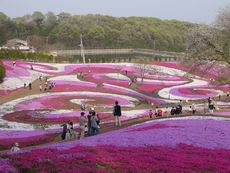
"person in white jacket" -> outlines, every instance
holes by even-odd
[[[16,142],[13,147],[12,147],[10,151],[13,152],[15,152],[20,151],[19,144]]]

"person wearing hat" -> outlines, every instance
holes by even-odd
[[[19,146],[20,145],[16,142],[12,148],[11,147],[11,152],[16,152],[20,150]]]

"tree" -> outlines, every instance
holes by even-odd
[[[208,72],[212,72],[219,69],[215,74],[215,79],[217,83],[230,83],[229,71],[230,65],[230,4],[224,8],[220,10],[219,14],[216,19],[215,23],[212,25],[198,25],[192,28],[188,36],[187,46],[187,50],[188,56],[192,61],[193,65],[189,67],[189,71],[193,72],[198,70],[201,71],[201,74],[205,74]],[[221,64],[223,68],[218,68]]]
[[[37,11],[35,11],[32,15],[32,20],[38,25],[36,26],[40,26],[42,23],[45,17],[41,12]]]
[[[149,73],[155,72],[157,71],[153,66],[152,64],[151,66],[151,62],[152,61],[148,60],[142,58],[138,58],[135,63],[134,65],[137,70],[137,71],[141,78],[141,83],[143,83],[145,76]]]
[[[0,84],[2,82],[4,77],[5,77],[5,69],[3,64],[1,60],[0,61]]]
[[[80,36],[80,30],[79,26],[78,26],[74,24],[67,23],[63,21],[64,22],[59,23],[57,27],[56,26],[54,30],[53,31],[55,36],[57,40],[64,43],[68,46],[79,45],[80,41],[79,42]]]
[[[90,29],[88,33],[88,37],[90,41],[91,46],[95,45],[99,46],[103,46],[103,44],[102,44],[105,37],[105,32],[103,27],[99,25],[96,25],[91,28]]]
[[[44,19],[43,24],[47,29],[51,29],[57,22],[57,18],[56,15],[52,12],[48,12],[45,16],[45,21]]]
[[[217,18],[214,24],[210,26],[211,25],[199,25],[193,28],[188,36],[188,43],[187,45],[188,55],[193,58],[199,58],[214,61],[220,61],[226,63],[230,66],[230,54],[229,50],[230,44],[230,5],[222,9],[217,17]]]

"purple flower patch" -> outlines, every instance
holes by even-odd
[[[154,125],[141,128],[133,129],[135,130],[130,130],[131,132],[134,131],[146,131],[156,129],[167,128],[182,128],[179,126],[171,126],[164,124],[154,124]],[[169,130],[171,129],[167,129]]]

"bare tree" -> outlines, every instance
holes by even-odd
[[[212,25],[198,25],[193,28],[190,32],[188,36],[187,48],[188,52],[187,52],[189,57],[200,59],[215,61],[226,63],[229,67],[230,63],[230,10],[230,5],[229,5],[224,8],[220,10],[219,14],[216,19],[215,23]]]
[[[27,37],[27,42],[28,40],[29,45],[31,45],[37,49],[35,50],[43,50],[47,49],[48,41],[47,42],[48,37],[36,35],[32,35]]]
[[[137,69],[139,74],[140,74],[141,79],[141,83],[143,83],[144,79],[148,73],[152,72],[156,72],[157,71],[153,66],[152,64],[151,66],[151,61],[144,58],[138,58],[140,59],[136,60],[134,65]]]
[[[229,78],[230,68],[230,4],[224,8],[220,10],[218,15],[215,21],[212,25],[197,25],[191,29],[188,35],[187,44],[187,55],[191,61],[186,63],[190,73],[199,70],[204,74],[210,71],[216,71],[216,77],[217,75],[216,81],[222,83],[230,83],[230,76]],[[218,68],[216,64],[220,65]]]
[[[226,6],[220,10],[215,22],[216,27],[217,27],[223,31],[228,31],[229,33],[230,29],[230,4]]]

